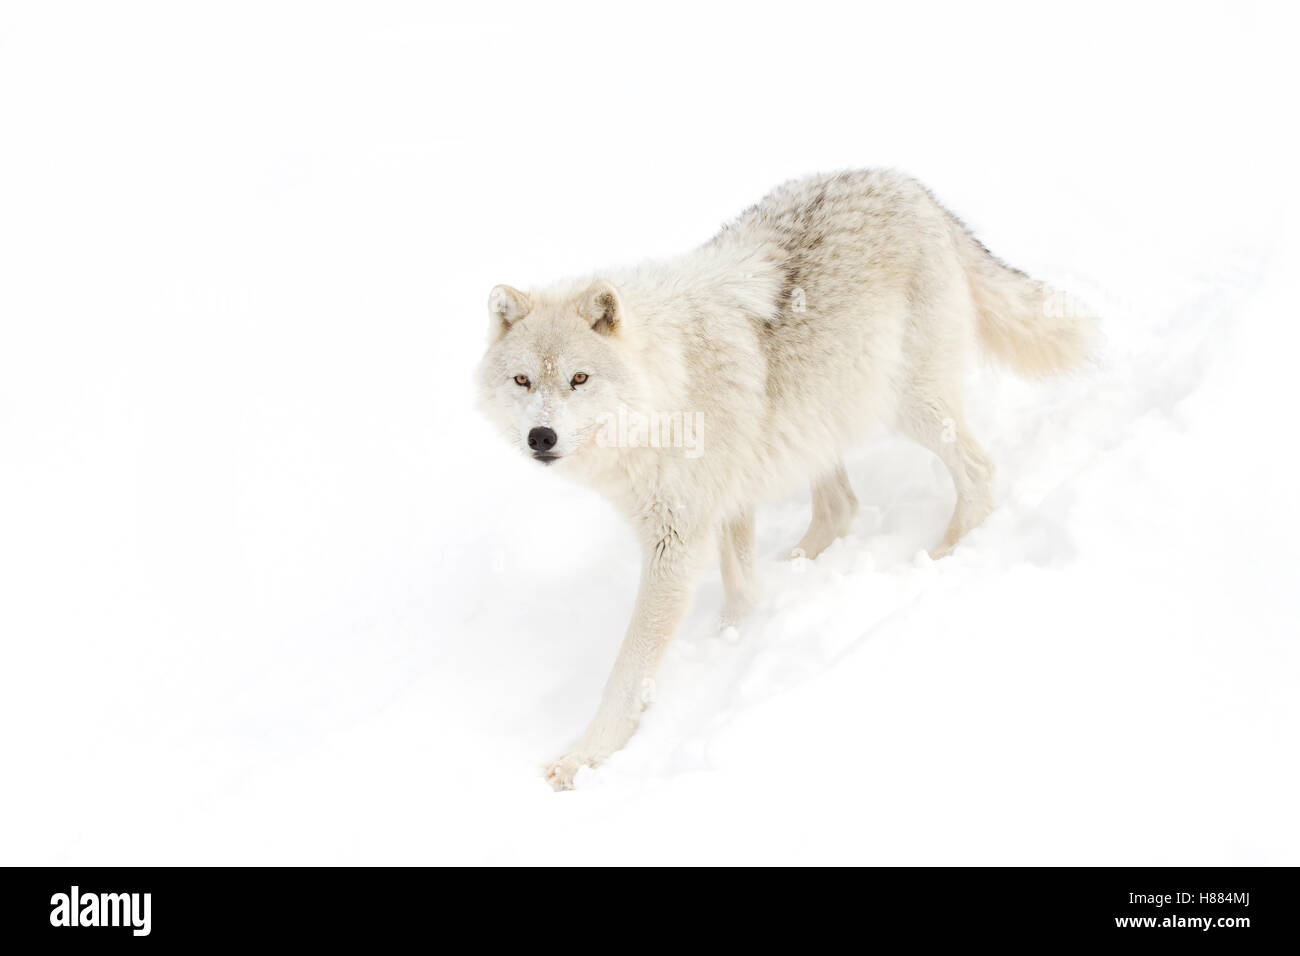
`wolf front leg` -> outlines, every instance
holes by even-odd
[[[655,676],[666,650],[689,605],[702,542],[673,531],[656,537],[647,548],[633,616],[596,714],[576,747],[547,768],[546,779],[557,790],[571,789],[575,775],[582,766],[594,767],[623,746],[636,730],[642,712],[653,698]]]
[[[720,532],[721,570],[725,601],[723,613],[719,623],[722,628],[738,626],[752,608],[757,598],[757,587],[754,560],[754,510],[750,508],[742,511],[734,518],[723,522]]]

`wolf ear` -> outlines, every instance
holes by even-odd
[[[490,329],[490,340],[495,343],[506,334],[515,322],[523,318],[531,311],[532,303],[526,294],[506,285],[498,285],[492,289],[489,297]]]
[[[592,330],[605,334],[610,334],[618,330],[625,318],[620,298],[614,286],[606,280],[597,280],[579,296],[576,303],[578,313],[591,324]]]

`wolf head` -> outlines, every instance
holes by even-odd
[[[494,287],[489,297],[489,347],[479,369],[480,398],[483,408],[522,452],[543,463],[570,462],[591,451],[603,422],[627,404],[635,383],[627,357],[627,317],[617,291],[608,281],[599,280],[584,288],[527,294],[505,285]]]

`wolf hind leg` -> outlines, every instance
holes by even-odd
[[[963,415],[960,400],[929,397],[924,401],[914,401],[900,411],[900,428],[907,435],[936,454],[948,469],[956,490],[956,502],[952,516],[941,543],[929,551],[931,558],[938,559],[949,554],[964,535],[984,521],[992,509],[991,487],[994,468],[988,456],[971,435]]]
[[[812,518],[808,529],[791,553],[791,557],[816,558],[836,539],[847,534],[858,511],[858,502],[853,492],[844,464],[841,460],[835,467],[812,484]]]

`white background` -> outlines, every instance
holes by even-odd
[[[1294,26],[1285,5],[1223,4],[381,4],[3,4],[0,25],[0,863],[460,862],[1299,863],[1296,334]],[[895,439],[864,448],[849,464],[863,509],[852,534],[812,564],[781,560],[808,520],[804,491],[759,513],[765,603],[734,640],[716,634],[720,583],[706,575],[637,738],[574,793],[552,794],[539,767],[568,747],[593,709],[632,606],[637,552],[607,505],[505,448],[474,408],[473,371],[486,339],[486,293],[688,249],[784,178],[852,166],[897,166],[921,178],[1004,259],[1085,298],[1101,314],[1106,341],[1094,370],[1034,387],[982,369],[971,377],[971,416],[998,465],[997,512],[948,560],[917,557],[943,530],[953,490],[930,454]]]

